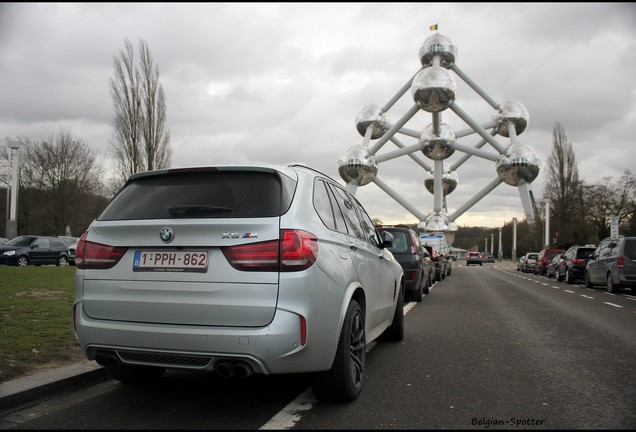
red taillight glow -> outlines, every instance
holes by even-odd
[[[410,281],[414,281],[416,278],[417,272],[415,271],[410,271],[409,274],[409,279]]]
[[[573,264],[582,265],[580,264],[585,264],[585,260],[576,258],[573,258],[572,261]]]
[[[617,264],[618,268],[624,268],[624,257],[621,255],[619,255]]]
[[[301,316],[300,319],[301,346],[305,346],[307,337],[307,329],[305,317]]]
[[[318,246],[317,239],[313,234],[298,230],[281,230],[279,240],[227,247],[222,249],[227,260],[234,268],[244,271],[276,271],[287,272],[304,270],[310,267],[316,260],[318,253]]]
[[[109,269],[116,265],[129,248],[123,247],[117,247],[101,244],[91,242],[86,240],[87,232],[81,236],[76,249],[75,262],[77,268],[82,269]]]

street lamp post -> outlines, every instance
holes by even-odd
[[[19,166],[20,146],[19,142],[11,141],[9,144],[11,153],[10,157],[12,172],[10,190],[10,199],[7,203],[10,207],[8,214],[8,219],[6,225],[6,237],[11,239],[17,236],[17,206],[19,185],[19,181],[18,177],[19,173]]]

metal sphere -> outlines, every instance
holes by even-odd
[[[457,86],[455,80],[448,70],[441,67],[433,66],[422,70],[414,77],[411,88],[413,98],[420,108],[428,112],[433,113],[439,112],[447,109],[457,96]]]
[[[361,145],[355,145],[346,150],[344,155],[338,160],[338,170],[341,177],[346,183],[354,182],[359,186],[364,186],[371,182],[373,178],[377,175],[379,165],[374,155],[369,154],[368,147]]]
[[[458,183],[458,174],[450,169],[450,164],[443,162],[442,185],[442,192],[444,196],[448,195],[454,191]],[[432,194],[434,194],[434,176],[431,172],[427,172],[427,177],[424,182],[426,189]]]
[[[437,213],[432,213],[428,214],[425,229],[426,232],[444,232],[448,230],[448,226],[447,217],[444,212]]]
[[[432,65],[435,56],[439,56],[441,60],[441,66],[447,68],[455,63],[457,55],[457,48],[449,38],[439,33],[437,33],[428,37],[419,51],[419,55],[422,66],[427,67]]]
[[[512,186],[517,186],[523,183],[530,183],[536,179],[540,170],[540,158],[533,148],[527,145],[519,143],[512,143],[500,157],[496,164],[496,168],[498,175],[502,178],[504,182]]]
[[[355,122],[357,131],[364,137],[369,126],[372,126],[372,132],[371,139],[377,139],[383,136],[385,130],[382,124],[390,122],[389,116],[387,113],[383,113],[381,107],[376,105],[367,105],[357,114]]]
[[[498,122],[496,129],[499,135],[506,137],[509,137],[508,123],[512,122],[515,127],[516,134],[519,135],[525,130],[529,122],[529,114],[524,105],[517,101],[507,101],[500,104],[497,111],[493,114],[493,120]]]
[[[420,139],[420,143],[422,146],[422,153],[427,157],[433,160],[444,160],[451,156],[455,151],[451,145],[456,139],[456,134],[452,128],[446,124],[440,122],[439,127],[439,134],[435,135],[432,123],[426,127],[421,134]]]

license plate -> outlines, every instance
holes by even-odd
[[[209,251],[135,251],[133,263],[133,271],[159,271],[182,272],[206,272],[208,267],[209,255]]]

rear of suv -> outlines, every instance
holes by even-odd
[[[618,236],[614,238],[608,237],[601,241],[597,246],[594,252],[593,258],[588,263],[585,270],[585,286],[591,289],[595,285],[605,285],[609,293],[616,293],[620,287],[631,288],[632,292],[636,290],[636,237]]]
[[[310,373],[313,390],[319,400],[349,401],[358,397],[363,385],[366,345],[377,338],[398,341],[404,338],[404,288],[402,267],[387,249],[393,240],[389,233],[379,234],[360,202],[332,178],[304,166],[240,166],[236,165],[162,170],[132,175],[100,215],[81,236],[76,252],[75,302],[73,307],[75,335],[88,359],[95,360],[123,383],[144,383],[158,378],[168,369],[215,372],[221,376],[247,377],[254,373],[267,374]]]
[[[556,269],[555,277],[558,281],[565,280],[566,283],[571,284],[576,280],[582,280],[585,276],[585,271],[587,264],[593,257],[596,246],[594,245],[586,245],[584,246],[576,245],[571,247],[565,252],[567,253],[561,255],[562,259],[560,260]]]
[[[381,232],[388,232],[392,234],[393,238],[393,245],[387,249],[392,252],[397,261],[401,264],[404,274],[406,298],[417,302],[421,302],[424,294],[429,294],[434,267],[428,251],[423,247],[417,234],[414,230],[406,226],[383,226],[376,228]]]

